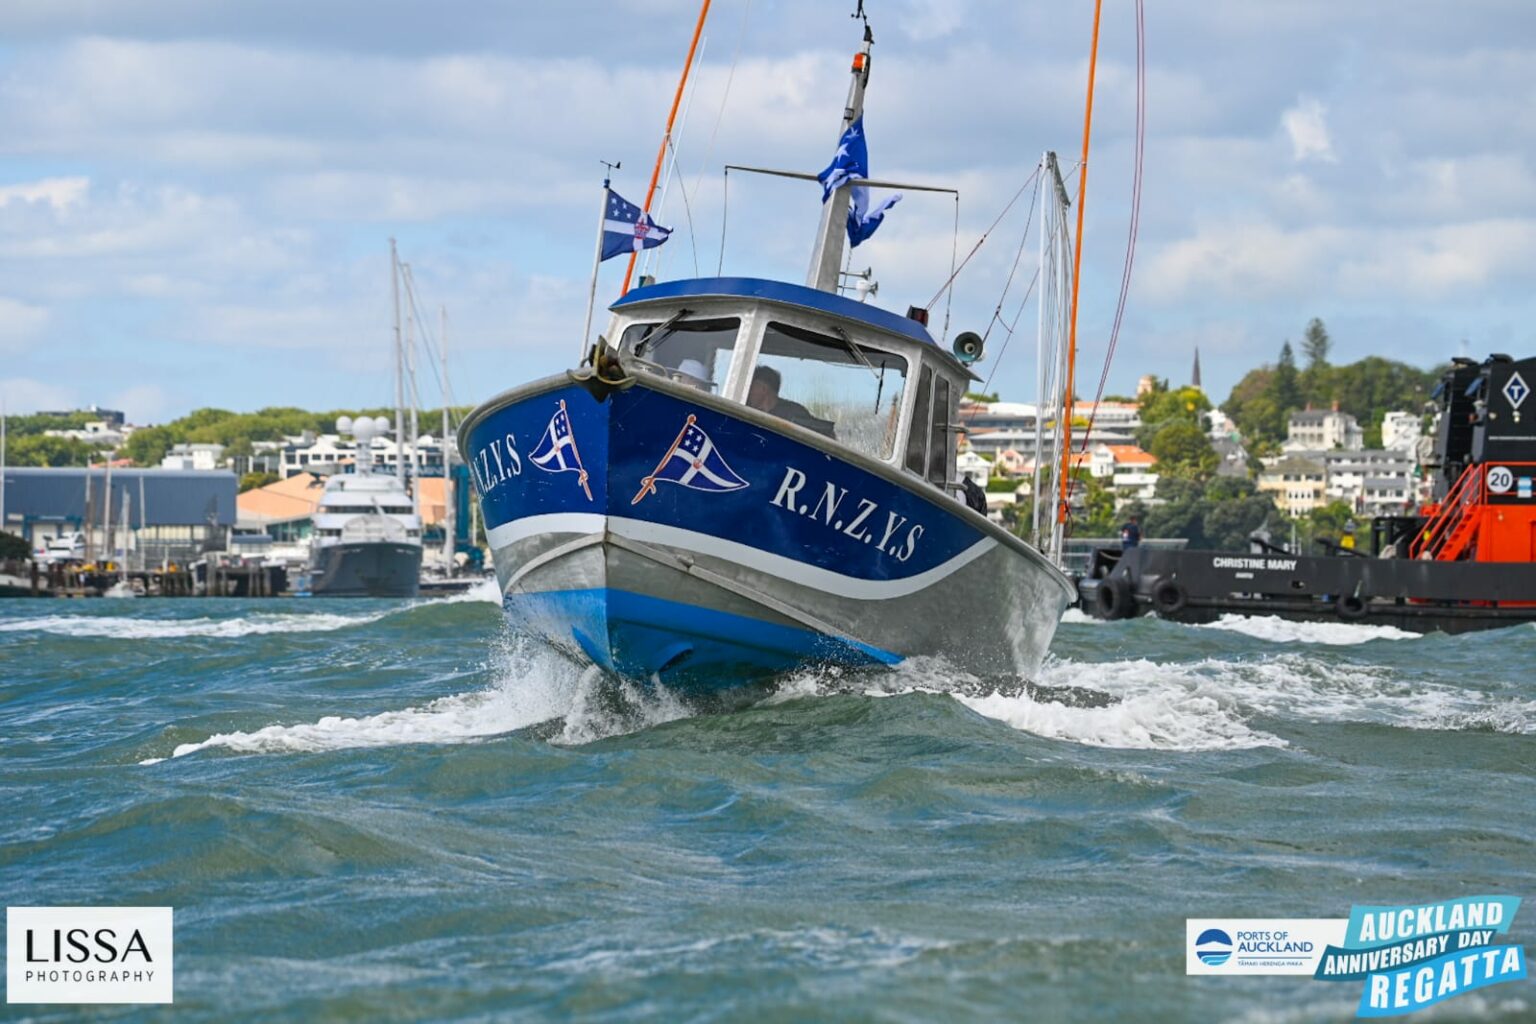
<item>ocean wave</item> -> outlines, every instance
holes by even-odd
[[[0,622],[0,632],[42,632],[65,637],[156,640],[195,637],[218,638],[235,638],[253,635],[334,631],[377,621],[392,613],[393,609],[362,615],[343,615],[328,613],[259,613],[232,618],[158,619],[94,615],[56,615]]]
[[[1406,631],[1387,625],[1338,622],[1304,622],[1288,620],[1273,616],[1253,616],[1225,614],[1216,622],[1199,625],[1194,628],[1221,630],[1236,632],[1258,639],[1276,642],[1297,642],[1341,646],[1355,645],[1377,640],[1411,640],[1421,638],[1421,634]]]
[[[581,669],[554,652],[516,642],[496,650],[497,683],[488,688],[440,698],[423,705],[358,717],[326,716],[312,722],[270,725],[254,730],[215,734],[199,742],[179,744],[169,755],[173,759],[216,747],[238,753],[293,753],[418,744],[451,744],[475,742],[539,726],[540,738],[559,745],[578,745],[643,729],[692,714],[692,709],[682,697],[663,688],[645,689],[607,677],[594,668]],[[157,764],[166,758],[146,758],[140,764]]]
[[[1103,692],[1113,700],[1104,706],[1077,706],[1027,693],[955,697],[971,709],[1023,732],[1095,746],[1118,748],[1196,751],[1286,746],[1286,741],[1247,725],[1236,702],[1186,666],[1165,665],[1143,660],[1109,663],[1085,663],[1052,659],[1042,668],[1039,681],[1044,687]]]

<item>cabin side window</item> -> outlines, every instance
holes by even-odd
[[[940,378],[935,381],[932,405],[931,435],[928,450],[927,479],[936,486],[946,490],[951,477],[949,461],[953,455],[952,446],[950,442],[951,393],[950,382],[946,379]]]
[[[905,462],[905,467],[910,471],[921,476],[926,472],[933,376],[931,368],[925,365],[921,371],[915,398]]]
[[[747,399],[747,405],[824,435],[872,458],[884,460],[892,456],[908,364],[903,357],[858,343],[835,328],[832,334],[823,334],[777,322],[769,322],[764,332]]]
[[[729,317],[691,319],[686,314],[676,317],[629,325],[620,337],[620,349],[642,368],[711,393],[719,394],[728,374],[741,323],[739,318]]]

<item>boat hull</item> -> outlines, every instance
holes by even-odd
[[[343,542],[315,548],[312,553],[310,567],[310,594],[319,597],[349,597],[412,598],[418,596],[422,554],[419,546],[390,542]]]
[[[933,655],[972,675],[1032,676],[1072,595],[1070,584],[1034,550],[922,482],[770,417],[665,381],[643,380],[599,397],[565,376],[511,392],[476,411],[463,435],[510,624],[576,657],[626,677],[702,689],[726,688],[815,664],[878,666]],[[571,439],[552,456],[554,440]]]

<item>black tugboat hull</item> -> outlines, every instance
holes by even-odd
[[[1151,613],[1178,623],[1211,623],[1226,615],[1266,615],[1299,621],[1367,623],[1416,632],[1464,633],[1536,621],[1536,563],[1443,562],[1357,557],[1319,557],[1137,548],[1124,553],[1102,552],[1096,574],[1078,582],[1082,609],[1102,619],[1119,619]]]

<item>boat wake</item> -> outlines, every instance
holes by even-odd
[[[605,676],[592,669],[582,670],[554,653],[520,643],[511,643],[497,654],[497,683],[485,689],[447,696],[422,705],[360,717],[326,716],[312,722],[266,726],[255,730],[215,734],[202,741],[177,745],[169,758],[179,758],[205,750],[220,749],[236,753],[294,753],[419,744],[453,744],[473,742],[525,731],[532,738],[560,745],[578,745],[655,726],[694,713],[684,698],[661,687],[649,691]],[[157,764],[167,758],[146,758],[140,764]]]

